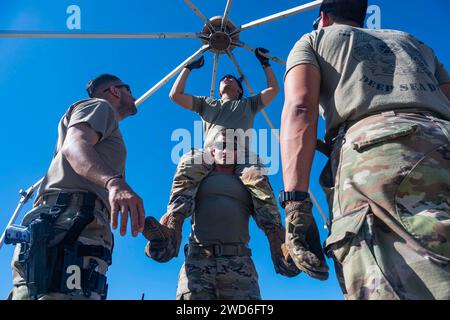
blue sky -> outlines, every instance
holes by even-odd
[[[44,174],[50,162],[57,136],[57,123],[70,104],[86,96],[84,88],[89,79],[103,72],[115,74],[131,85],[135,96],[139,97],[186,58],[200,47],[200,39],[107,39],[103,40],[83,39],[0,39],[0,97],[3,120],[0,131],[3,142],[3,155],[0,160],[0,230],[4,229],[18,201],[18,189],[30,186]],[[81,32],[200,32],[204,23],[180,0],[151,1],[87,0],[54,1],[50,0],[1,0],[0,30],[15,30],[73,32],[66,28],[67,8],[71,5],[78,5],[81,10]],[[173,130],[184,128],[192,132],[198,116],[172,103],[168,97],[174,79],[140,106],[138,115],[123,121],[121,129],[128,148],[127,181],[144,200],[146,213],[159,218],[165,211],[175,167],[171,160],[171,150],[178,143],[170,140]],[[144,292],[146,299],[174,299],[178,273],[184,259],[183,255],[165,264],[159,264],[147,258],[143,252],[146,241],[141,235],[134,239],[129,233],[123,238],[115,231],[116,241],[112,266],[109,272],[109,299],[139,299]],[[448,34],[450,2],[446,0],[404,1],[373,0],[368,2],[381,7],[381,24],[383,28],[407,31],[431,46],[444,64],[450,66]],[[332,261],[329,281],[322,282],[309,278],[303,274],[291,280],[275,274],[271,261],[268,243],[263,234],[252,221],[250,246],[253,250],[253,257],[259,276],[261,292],[263,299],[343,299],[337,282]],[[285,60],[295,41],[311,29],[312,22],[319,12],[315,9],[311,11],[242,32],[241,40],[254,47],[267,47],[272,54]],[[286,0],[235,0],[229,17],[237,26],[307,2]],[[264,89],[265,83],[262,69],[252,53],[238,48],[233,51],[255,92]],[[205,68],[191,73],[186,91],[196,95],[209,95],[213,55],[207,52]],[[6,298],[11,286],[10,260],[14,248],[5,245],[0,251],[0,298]],[[194,0],[194,4],[208,17],[222,15],[227,0]],[[317,181],[325,160],[323,156],[316,154],[310,188],[327,211],[325,200]],[[283,98],[283,90],[266,110],[275,126],[279,129]],[[222,55],[219,64],[218,74],[237,73],[228,59]],[[282,189],[281,172],[270,177],[276,194]],[[322,218],[315,212],[323,242],[327,237]],[[284,66],[271,63],[281,84],[284,71]],[[254,128],[268,128],[263,117],[258,114]],[[188,239],[190,223],[186,221],[183,231],[184,242]],[[319,127],[319,135],[323,136],[323,121]]]

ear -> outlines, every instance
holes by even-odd
[[[119,89],[114,86],[110,86],[110,90],[109,91],[111,94],[112,95],[117,98],[120,98],[121,97],[121,93]]]
[[[214,159],[215,155],[215,148],[212,148],[211,151],[211,155]]]
[[[322,27],[327,27],[333,24],[334,22],[334,20],[326,13],[324,13],[323,11],[319,14],[321,14],[321,21]]]

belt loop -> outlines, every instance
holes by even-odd
[[[222,246],[219,244],[214,244],[213,247],[213,252],[214,256],[218,256],[216,257],[222,256],[223,251],[222,250]]]
[[[380,114],[384,117],[390,117],[395,116],[397,115],[396,111],[392,110],[390,111],[383,112]]]

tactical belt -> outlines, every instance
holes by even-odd
[[[111,251],[106,248],[107,247],[91,245],[86,245],[79,243],[77,252],[76,252],[78,256],[91,256],[95,257],[104,261],[109,265],[113,264],[112,263],[112,255]]]
[[[54,206],[58,201],[61,197],[65,197],[64,205],[68,206],[79,207],[85,205],[86,201],[86,197],[95,197],[93,204],[94,209],[103,212],[106,208],[103,202],[97,197],[91,193],[85,192],[60,192],[53,194],[44,194],[37,200],[37,204],[41,205],[45,205]]]
[[[192,243],[190,244],[186,244],[185,249],[185,255],[191,257],[200,256],[209,257],[232,256],[251,256],[251,250],[243,244],[220,244],[208,245],[196,244]]]

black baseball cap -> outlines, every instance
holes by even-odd
[[[320,10],[321,12],[333,14],[336,18],[353,21],[358,23],[362,28],[366,16],[368,5],[368,0],[324,0],[321,5]]]

